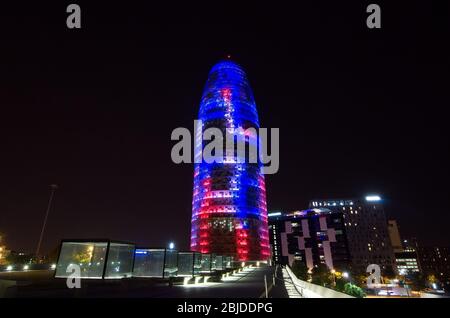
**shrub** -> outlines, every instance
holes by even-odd
[[[346,283],[344,287],[344,292],[349,295],[354,297],[361,298],[365,297],[366,295],[364,291],[359,287],[355,285],[350,283]]]
[[[323,286],[331,286],[333,283],[333,275],[325,264],[320,264],[316,266],[315,266],[312,271],[312,283],[317,284]]]
[[[305,281],[308,280],[309,277],[308,270],[307,266],[302,262],[297,260],[296,259],[293,263],[291,268],[293,273],[295,274],[297,278]]]
[[[336,284],[335,289],[340,292],[344,292],[345,290],[346,280],[341,278],[337,278],[336,280]]]

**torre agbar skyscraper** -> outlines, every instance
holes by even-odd
[[[243,261],[250,260],[265,260],[269,258],[270,250],[269,246],[265,183],[264,176],[260,169],[262,165],[259,158],[256,163],[243,162],[237,159],[237,153],[235,148],[233,153],[225,151],[223,162],[206,163],[203,159],[199,164],[195,162],[191,238],[191,250],[205,253],[216,253],[220,255],[233,256],[235,260]],[[259,143],[258,135],[248,136],[248,128],[259,129],[258,116],[253,95],[245,73],[241,67],[232,61],[226,60],[218,63],[211,70],[201,100],[199,115],[202,125],[197,127],[196,138],[201,138],[205,129],[212,127],[219,128],[225,137],[225,130],[241,128],[245,131],[245,145],[247,150],[250,142]],[[205,146],[204,142],[194,150],[197,157]]]

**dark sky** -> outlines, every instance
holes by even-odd
[[[280,128],[280,171],[266,180],[269,210],[305,209],[311,198],[352,197],[378,192],[385,199],[387,215],[398,219],[404,236],[416,235],[424,244],[449,245],[449,153],[447,108],[449,87],[449,5],[439,1],[414,1],[376,2],[382,6],[382,30],[368,30],[365,25],[367,2],[322,1],[268,2],[221,2],[194,5],[192,1],[160,7],[150,1],[114,3],[110,2],[74,1],[49,5],[41,1],[32,5],[2,6],[0,28],[0,142],[0,229],[12,249],[30,251],[35,249],[49,194],[48,185],[56,182],[59,186],[49,220],[43,248],[47,251],[57,245],[61,238],[109,237],[154,246],[165,245],[172,240],[182,249],[188,249],[190,227],[193,166],[173,164],[170,157],[172,129],[182,126],[192,129],[203,87],[210,68],[228,53],[246,69],[256,99],[261,126]],[[66,5],[72,2],[80,3],[82,11],[82,30],[66,29]]]

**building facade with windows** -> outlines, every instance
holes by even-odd
[[[397,270],[397,272],[401,275],[406,275],[417,272],[420,272],[419,261],[418,262],[417,252],[414,250],[403,250],[405,251],[395,253],[395,259]]]
[[[297,211],[289,213],[269,213],[269,232],[272,251],[272,258],[274,262],[278,264],[291,265],[295,260],[303,262],[310,269],[319,264],[325,264],[330,270],[335,269],[348,269],[350,258],[346,236],[343,214],[326,209],[319,209],[315,208],[302,211]]]
[[[345,199],[329,199],[311,200],[309,204],[309,208],[325,208],[337,213],[343,213],[344,225],[351,259],[352,269],[359,272],[364,272],[369,264],[378,264],[383,271],[396,271],[395,258],[388,232],[388,224],[382,202],[382,199],[376,195],[371,195],[363,198]]]
[[[420,272],[420,266],[417,253],[417,245],[414,239],[408,240],[402,240],[397,220],[388,220],[388,230],[389,236],[394,253],[396,269],[398,274],[402,275],[406,275],[411,274],[416,272]]]
[[[419,261],[422,272],[426,275],[434,275],[437,280],[444,285],[447,290],[450,290],[450,247],[430,247],[418,246],[418,253]]]
[[[398,225],[396,220],[388,220],[388,230],[389,236],[394,253],[401,252],[403,251],[403,246],[402,242]]]
[[[248,158],[242,158],[237,148],[226,149],[221,156],[220,160],[210,163],[204,160],[205,144],[202,137],[208,128],[218,129],[224,137],[230,131],[243,131],[237,138],[242,138],[246,149],[259,146],[259,136],[249,132],[259,128],[259,121],[253,94],[245,73],[241,67],[232,61],[227,60],[218,63],[211,70],[201,99],[199,115],[200,124],[196,128],[195,135],[196,141],[194,171],[194,183],[192,207],[191,234],[191,250],[203,253],[215,253],[226,256],[232,256],[237,260],[267,260],[270,256],[265,186],[265,180],[261,170],[262,164],[259,159],[252,163]]]

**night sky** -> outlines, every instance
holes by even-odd
[[[189,241],[193,176],[193,165],[175,165],[170,158],[172,130],[178,126],[192,129],[210,67],[228,54],[246,70],[256,99],[261,126],[280,128],[280,171],[266,178],[269,211],[305,209],[310,199],[352,197],[375,193],[384,197],[387,216],[398,219],[403,236],[417,236],[423,244],[450,245],[448,117],[444,109],[449,107],[449,5],[439,1],[395,1],[396,5],[377,1],[382,7],[382,30],[368,30],[365,24],[367,2],[329,1],[295,1],[299,5],[279,2],[220,2],[194,5],[192,1],[160,7],[150,1],[113,3],[109,2],[76,1],[44,4],[40,1],[33,5],[2,6],[0,24],[0,148],[0,232],[6,235],[6,243],[12,250],[35,251],[49,195],[49,184],[59,184],[51,212],[43,245],[44,252],[54,248],[62,238],[109,238],[135,242],[140,245],[161,246],[173,240],[179,249],[188,249]],[[66,26],[66,5],[72,2],[80,4],[82,12],[82,30],[69,30]]]

